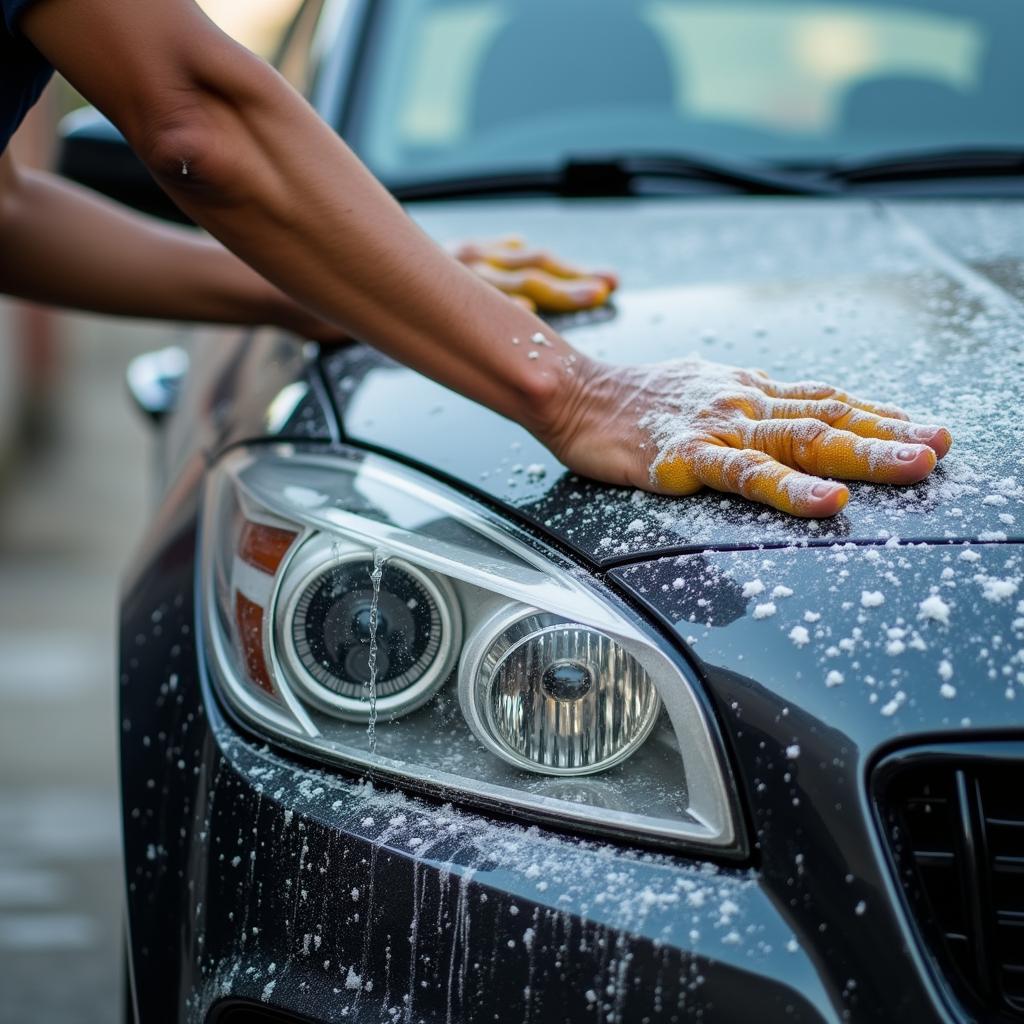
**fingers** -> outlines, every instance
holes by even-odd
[[[764,452],[780,462],[814,475],[892,484],[908,484],[918,482],[929,474],[937,462],[937,452],[926,444],[859,436],[848,430],[836,429],[818,419],[748,421],[741,429],[742,443],[747,447]]]
[[[597,279],[604,282],[610,292],[618,287],[618,275],[609,270],[588,270],[577,266],[548,251],[527,246],[522,238],[509,236],[496,241],[472,242],[461,243],[453,248],[455,257],[466,264],[486,263],[500,270],[513,270],[536,269],[555,277],[570,280]]]
[[[869,412],[881,417],[904,420],[909,420],[907,414],[895,406],[860,399],[832,386],[818,382],[809,381],[790,383],[782,383],[771,380],[754,379],[749,382],[771,397],[782,399],[797,399],[821,401],[830,399],[842,402],[852,407]]]
[[[763,389],[770,380],[769,374],[762,369],[758,368],[739,369],[736,376],[742,384],[760,389]]]
[[[501,246],[484,248],[484,259],[493,266],[510,270],[528,268],[540,269],[554,276],[564,278],[575,278],[587,276],[586,272],[551,253],[541,250],[522,247],[508,248]]]
[[[484,260],[499,269],[513,270],[530,268],[544,271],[554,277],[566,279],[582,279],[595,278],[604,282],[611,291],[618,285],[617,275],[608,271],[588,271],[567,262],[554,254],[541,250],[516,247],[511,249],[500,247],[484,250]]]
[[[747,449],[738,449],[706,442],[696,442],[662,458],[653,468],[655,483],[664,493],[681,495],[693,493],[703,485],[719,491],[734,493],[793,515],[810,518],[821,518],[836,515],[846,504],[850,495],[847,488],[841,484],[816,478],[783,465],[765,452]]]
[[[485,261],[469,265],[479,276],[501,290],[511,295],[525,297],[542,310],[554,312],[570,312],[593,308],[601,305],[608,299],[609,289],[606,281],[596,278],[562,279],[535,268],[520,270],[502,270]]]
[[[802,399],[772,399],[766,404],[764,419],[818,419],[833,427],[864,437],[929,445],[940,459],[946,455],[952,443],[951,433],[942,426],[916,424],[903,419],[877,415],[836,399],[819,401]]]

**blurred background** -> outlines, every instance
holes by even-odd
[[[0,1024],[90,1024],[120,1020],[121,879],[116,757],[115,614],[119,580],[142,527],[149,497],[149,438],[146,424],[131,406],[124,383],[124,369],[133,355],[174,342],[175,327],[52,312],[0,299]],[[298,4],[296,0],[208,0],[202,5],[226,30],[258,52],[269,53]],[[21,162],[46,167],[52,163],[56,122],[83,101],[63,82],[55,80],[12,144]]]

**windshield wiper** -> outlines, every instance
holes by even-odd
[[[827,169],[826,179],[847,185],[956,178],[1024,176],[1024,150],[987,148],[967,149],[953,149],[892,153],[861,160],[839,163]]]
[[[572,197],[608,197],[652,194],[656,182],[691,182],[716,185],[748,195],[833,195],[839,191],[838,186],[822,180],[821,176],[799,174],[701,156],[683,155],[636,155],[571,158],[557,168],[530,169],[391,183],[391,190],[401,201],[508,195],[541,194]]]

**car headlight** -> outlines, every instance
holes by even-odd
[[[594,774],[626,759],[647,738],[656,722],[661,705],[654,683],[637,661],[608,634],[554,616],[503,608],[494,619],[484,624],[465,651],[460,679],[460,701],[470,727],[486,746],[513,765],[542,774],[559,775]]]
[[[279,651],[282,663],[299,696],[345,720],[367,723],[376,716],[391,718],[411,712],[426,702],[450,675],[460,650],[461,616],[453,587],[445,578],[430,575],[397,558],[375,561],[372,554],[323,534],[303,546],[282,586]]]
[[[443,485],[388,460],[352,451],[320,451],[279,446],[231,452],[210,471],[201,545],[204,640],[213,683],[238,717],[273,741],[416,788],[575,828],[737,851],[740,847],[733,792],[716,732],[686,666],[634,613],[588,574],[510,523]]]

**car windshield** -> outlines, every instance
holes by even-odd
[[[560,166],[573,157],[629,153],[708,154],[737,161],[800,166],[869,158],[891,152],[980,147],[1019,148],[1024,142],[1021,101],[1024,91],[1024,5],[1018,0],[879,0],[873,3],[751,0],[378,0],[360,77],[344,131],[371,167],[386,180],[401,181]]]

